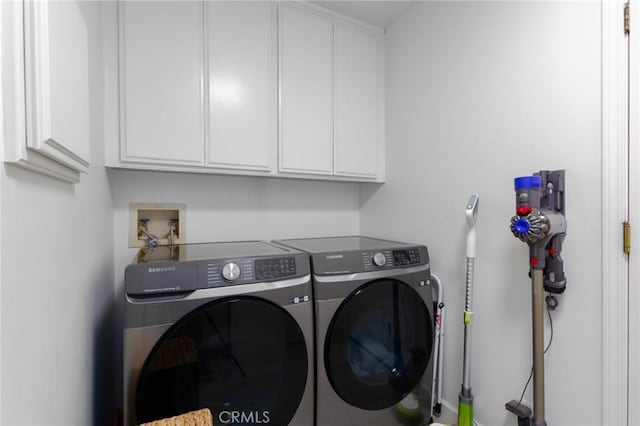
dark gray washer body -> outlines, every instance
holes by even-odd
[[[430,318],[434,319],[432,289],[427,246],[356,236],[322,238],[274,240],[278,244],[307,252],[311,255],[314,292],[316,323],[316,426],[368,426],[375,424],[388,426],[406,424],[406,420],[399,419],[393,407],[380,410],[367,410],[356,407],[343,400],[332,387],[325,368],[325,358],[324,345],[329,327],[334,316],[344,300],[362,286],[373,281],[386,278],[396,280],[406,284],[413,288],[424,302],[429,313]],[[431,399],[433,376],[433,353],[430,353],[428,364],[422,379],[414,391],[419,399],[423,422],[428,422],[431,416]],[[377,253],[383,253],[386,261],[383,266],[376,266],[371,258]],[[435,329],[423,330],[433,336]],[[405,252],[411,256],[404,257]]]
[[[302,331],[305,338],[308,357],[308,369],[306,385],[302,399],[290,424],[298,426],[312,425],[314,416],[313,397],[314,384],[313,345],[313,316],[312,289],[308,254],[296,250],[283,248],[267,242],[248,241],[243,242],[188,244],[177,246],[171,253],[168,247],[162,247],[150,254],[141,251],[134,262],[125,269],[125,305],[123,357],[124,377],[124,411],[125,425],[135,425],[135,392],[142,367],[154,346],[171,326],[200,306],[224,298],[238,296],[253,296],[279,305],[292,316]],[[241,266],[241,276],[236,282],[229,283],[219,279],[222,267],[231,261]],[[287,259],[289,267],[293,263],[295,267],[283,268],[284,272],[268,272],[268,264],[280,264],[281,259]],[[214,413],[214,422],[219,422]]]

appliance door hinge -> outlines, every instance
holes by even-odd
[[[629,3],[627,2],[624,7],[624,30],[625,34],[629,34],[630,30],[630,20]]]
[[[623,221],[623,251],[626,255],[630,254],[631,246],[631,225],[629,222],[625,221],[624,223]]]

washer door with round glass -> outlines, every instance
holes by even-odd
[[[196,309],[172,326],[160,339],[149,354],[140,373],[136,396],[137,423],[147,422],[209,407],[216,424],[261,424],[286,425],[294,416],[302,398],[306,385],[308,366],[308,357],[304,335],[293,317],[281,307],[265,300],[251,297],[234,297],[211,302]]]
[[[336,393],[350,405],[368,410],[376,410],[388,408],[401,401],[421,382],[431,355],[433,340],[433,323],[425,302],[413,288],[397,280],[383,279],[364,284],[346,298],[338,308],[329,326],[325,340],[324,355],[326,373]]]

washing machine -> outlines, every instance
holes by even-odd
[[[431,391],[433,372],[434,315],[428,251],[424,246],[357,236],[279,240],[277,244],[307,252],[311,255],[316,323],[316,422],[317,426],[395,425],[408,424],[423,425],[431,418]]]
[[[136,259],[125,271],[124,343],[124,424],[134,425],[209,407],[216,425],[312,425],[314,421],[313,378],[313,311],[309,256],[299,251],[260,241],[189,244],[140,250]]]

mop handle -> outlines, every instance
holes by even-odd
[[[474,270],[475,257],[467,257],[466,276],[466,282],[465,305],[465,314],[473,314],[472,305],[472,291]],[[467,321],[465,318],[465,324]]]
[[[458,414],[458,426],[473,426],[473,397],[470,384],[471,356],[471,333],[472,305],[472,290],[476,244],[475,225],[477,220],[479,195],[475,192],[471,196],[466,206],[465,213],[467,223],[469,227],[467,237],[466,259],[467,263],[466,268],[466,289],[464,319],[463,373],[463,381],[461,390],[459,395]]]
[[[463,358],[463,389],[469,391],[470,391],[471,360],[471,322],[473,313],[472,308],[472,289],[474,258],[467,258],[467,280],[464,315],[463,319],[464,321],[464,335]]]
[[[474,263],[476,255],[476,235],[475,226],[478,214],[478,209],[479,195],[475,192],[470,198],[466,206],[465,213],[466,219],[469,227],[467,235],[466,248],[466,256],[467,260],[466,271],[466,286],[465,309],[465,325],[471,321],[472,309],[472,289],[474,269]]]
[[[469,227],[467,236],[466,259],[466,280],[465,299],[464,322],[464,344],[463,353],[464,357],[463,368],[463,389],[470,391],[470,379],[471,361],[470,357],[471,347],[471,322],[473,313],[472,306],[472,302],[474,266],[476,253],[476,238],[475,225],[477,220],[478,212],[479,195],[474,192],[471,196],[466,206],[465,211],[466,220]]]

